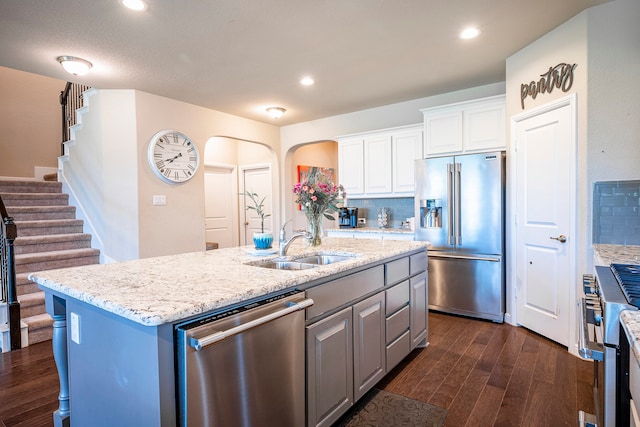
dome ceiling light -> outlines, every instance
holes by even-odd
[[[84,59],[71,56],[59,56],[57,59],[58,61],[67,72],[74,75],[83,75],[87,73],[92,67],[92,63]]]
[[[271,115],[272,118],[277,119],[281,118],[284,114],[286,110],[284,108],[280,107],[270,107],[265,110]]]
[[[121,0],[122,4],[127,8],[134,11],[143,11],[147,10],[148,6],[147,5],[144,1],[140,0]]]
[[[472,39],[477,37],[480,33],[480,32],[477,28],[473,27],[469,27],[465,29],[460,33],[459,34],[459,38],[462,39]]]

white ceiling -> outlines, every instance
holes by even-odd
[[[286,125],[428,96],[504,80],[506,58],[583,10],[607,0],[205,0],[147,0],[149,9],[141,14],[127,10],[116,0],[1,0],[0,5],[0,65],[61,79],[69,79],[101,88],[136,89],[247,118],[278,125]],[[73,77],[62,70],[55,58],[61,55],[73,55],[89,60],[95,65],[85,77]],[[458,32],[468,25],[477,25],[482,33],[478,39],[464,41],[457,38]],[[286,116],[276,121],[266,115],[264,108],[273,105],[287,108]],[[297,82],[305,75],[314,76],[316,85],[304,88]]]

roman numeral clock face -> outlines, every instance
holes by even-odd
[[[158,177],[164,181],[171,184],[180,183],[187,181],[192,178],[195,174],[199,165],[199,154],[196,146],[187,136],[180,132],[171,130],[165,130],[159,132],[153,136],[150,142],[148,150],[148,158],[151,168]]]

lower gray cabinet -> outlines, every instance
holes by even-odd
[[[411,344],[411,350],[424,342],[425,346],[428,333],[428,277],[426,271],[415,276],[410,279],[410,322]]]
[[[354,401],[356,401],[375,385],[386,374],[385,364],[385,292],[378,293],[358,303],[353,306],[354,326]]]
[[[354,400],[353,385],[352,308],[348,307],[322,320],[307,327],[306,333],[307,339],[307,423],[308,427],[317,426],[329,426],[339,418],[352,404]]]

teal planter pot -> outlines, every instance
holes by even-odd
[[[271,248],[273,240],[273,236],[271,232],[265,233],[254,233],[253,238],[254,244],[256,249],[267,249]]]

